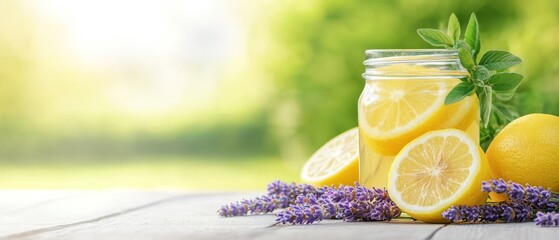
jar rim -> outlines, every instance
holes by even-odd
[[[425,56],[441,58],[446,58],[454,60],[458,58],[458,51],[453,49],[370,49],[365,51],[366,62],[371,62],[393,60],[398,60],[399,57],[410,57]]]
[[[368,49],[364,51],[366,52],[364,53],[383,52],[450,52],[456,52],[457,54],[457,50],[453,49]]]
[[[371,49],[365,51],[366,59],[363,64],[365,65],[365,73],[362,75],[366,80],[379,79],[401,78],[403,77],[410,78],[451,77],[462,77],[468,74],[466,70],[461,66],[457,50],[451,49]]]

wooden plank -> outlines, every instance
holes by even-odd
[[[187,195],[150,207],[94,222],[80,224],[57,230],[23,236],[14,237],[9,239],[176,239],[189,239],[210,238],[217,235],[230,239],[240,239],[251,238],[268,231],[267,227],[274,223],[275,215],[265,215],[228,218],[219,217],[216,211],[222,204],[238,200],[244,197],[252,197],[258,194],[244,194],[201,194]]]
[[[0,237],[9,238],[20,235],[24,235],[35,231],[39,232],[53,228],[60,228],[81,222],[93,221],[114,214],[118,214],[145,205],[146,205],[181,194],[175,191],[159,191],[155,192],[151,191],[131,190],[105,190],[103,191],[70,191],[63,193],[58,193],[55,191],[52,195],[46,194],[42,191],[38,191],[34,194],[29,192],[14,195],[12,191],[6,192],[2,191],[1,194],[4,198],[1,203],[12,203],[11,206],[5,207],[3,212],[0,216]],[[26,201],[27,197],[35,200],[33,201]],[[23,201],[25,204],[17,204],[18,201]]]
[[[428,239],[438,229],[445,225],[439,224],[427,224],[415,222],[400,223],[390,222],[344,222],[331,220],[319,224],[311,225],[301,225],[284,227],[275,233],[272,239],[349,239],[384,239],[388,240],[403,239]]]
[[[17,239],[283,239],[310,239],[317,238],[326,239],[355,238],[371,237],[377,239],[425,239],[443,225],[431,224],[421,224],[408,222],[400,223],[347,223],[337,220],[329,220],[313,225],[296,226],[288,225],[283,226],[279,225],[273,226],[275,222],[275,215],[271,214],[263,215],[225,218],[217,216],[216,211],[222,204],[257,195],[245,194],[212,194],[208,195],[190,195],[147,208],[101,221],[73,226],[55,231],[47,232]]]
[[[432,240],[442,240],[451,239],[456,240],[465,239],[483,239],[500,240],[523,239],[554,240],[559,239],[559,228],[554,227],[550,228],[537,227],[533,222],[526,222],[524,223],[509,223],[487,224],[452,224],[445,227],[440,230],[433,236]]]
[[[64,198],[78,195],[84,193],[84,191],[80,191],[74,190],[75,191],[61,190],[2,190],[0,193],[0,216],[16,213],[20,211],[45,204]]]
[[[456,225],[428,224],[403,220],[399,220],[391,222],[360,222],[348,223],[337,220],[326,220],[318,224],[306,225],[274,225],[275,218],[273,214],[227,218],[219,217],[216,212],[221,205],[244,198],[249,198],[259,195],[243,193],[213,194],[187,194],[178,196],[159,203],[140,208],[133,211],[127,211],[93,221],[80,222],[76,224],[68,225],[62,228],[39,232],[33,232],[26,235],[13,235],[6,239],[89,239],[93,240],[104,239],[220,239],[263,239],[280,240],[313,239],[318,238],[322,240],[359,238],[382,239],[506,239],[559,239],[559,228],[540,228],[531,223],[509,224],[470,224]]]

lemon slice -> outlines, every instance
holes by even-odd
[[[465,130],[475,121],[479,118],[476,115],[478,111],[476,97],[468,97],[456,103],[444,106],[444,100],[447,94],[461,80],[455,79],[446,81],[434,80],[388,80],[367,84],[361,98],[359,116],[359,125],[362,130],[365,143],[377,153],[387,156],[394,156],[410,141],[431,130],[454,128]]]
[[[473,95],[453,104],[444,107],[453,107],[445,112],[446,119],[440,123],[440,129],[453,128],[459,129],[467,132],[468,127],[472,124],[473,121],[478,121],[479,117],[479,105],[477,96]]]
[[[303,167],[301,173],[301,179],[305,182],[316,186],[345,184],[346,185],[354,184],[358,179],[359,146],[358,139],[358,128],[353,128],[337,136],[329,141],[313,154]]]
[[[389,80],[377,85],[368,85],[364,91],[365,98],[361,101],[366,104],[374,99],[375,103],[368,105],[362,113],[363,126],[370,135],[379,138],[391,138],[418,126],[429,118],[437,110],[443,105],[446,91],[446,84],[440,82],[424,83],[408,81]]]
[[[388,191],[392,200],[404,211],[416,219],[428,222],[446,222],[441,213],[454,205],[474,205],[486,203],[487,193],[481,192],[481,182],[491,177],[488,162],[481,148],[471,137],[461,130],[451,129],[428,132],[406,145],[394,160],[388,175]]]
[[[418,136],[426,132],[427,129],[434,129],[437,122],[441,122],[440,115],[440,110],[443,106],[448,87],[444,82],[436,81],[419,80],[415,81],[386,80],[381,82],[373,83],[368,83],[364,89],[360,103],[361,104],[358,118],[360,127],[365,134],[365,139],[370,147],[382,155],[396,155],[404,145]]]

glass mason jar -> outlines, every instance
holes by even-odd
[[[362,75],[366,82],[358,103],[359,139],[360,162],[359,167],[359,180],[362,185],[380,188],[387,187],[387,175],[394,158],[405,145],[417,137],[429,131],[450,128],[455,128],[465,131],[474,139],[479,142],[479,119],[478,100],[475,94],[453,104],[444,105],[445,98],[449,91],[460,82],[460,78],[467,76],[468,72],[461,66],[456,50],[420,50],[367,50],[364,63],[366,70]]]

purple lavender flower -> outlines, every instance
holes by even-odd
[[[280,194],[275,196],[269,196],[265,195],[251,199],[243,199],[242,201],[238,202],[231,203],[223,206],[218,210],[219,215],[224,217],[239,216],[250,214],[259,214],[271,212],[276,209],[285,208],[289,205],[289,198],[284,195]]]
[[[309,193],[311,194],[297,196],[295,203],[291,205],[282,211],[276,214],[277,217],[276,222],[284,224],[288,223],[295,224],[308,224],[321,221],[326,218],[330,218],[335,217],[337,213],[337,209],[336,205],[332,201],[327,198],[317,198],[313,193]]]
[[[323,188],[316,188],[310,185],[306,184],[302,184],[290,183],[290,184],[277,180],[269,184],[267,188],[268,192],[270,196],[282,194],[294,199],[299,195],[305,195],[310,193],[314,193],[316,195],[320,196],[323,192]]]
[[[357,201],[343,202],[336,204],[325,199],[320,199],[318,204],[296,205],[292,205],[286,209],[278,213],[277,216],[276,222],[284,224],[290,223],[293,224],[308,224],[320,221],[324,219],[333,218],[340,218],[346,221],[388,221],[401,215],[401,211],[393,202],[381,201],[373,203],[374,202],[363,202]]]
[[[483,181],[482,184],[482,191],[487,192],[503,193],[507,192],[508,188],[508,186],[505,180],[501,179],[494,179],[496,180]]]
[[[399,217],[401,213],[401,210],[397,207],[395,203],[391,201],[380,201],[378,202],[372,206],[374,208],[369,213],[364,219],[367,221],[389,221],[394,218]]]
[[[459,216],[459,207],[455,206],[452,207],[442,213],[442,216],[446,219],[452,222],[458,222],[462,221],[462,218],[460,214]]]
[[[226,217],[233,216],[237,216],[246,215],[248,211],[248,206],[245,206],[237,202],[238,203],[233,203],[222,206],[218,211],[219,215],[222,216]]]
[[[294,224],[307,224],[323,220],[329,218],[337,218],[346,221],[388,221],[401,215],[401,210],[390,199],[386,190],[376,189],[369,189],[357,183],[353,186],[341,186],[337,188],[327,188],[319,198],[315,194],[299,195],[296,200],[295,204],[278,213],[276,221],[283,224],[289,223]]]
[[[324,196],[336,202],[343,201],[351,201],[355,200],[360,201],[371,201],[390,200],[390,199],[386,190],[379,189],[373,188],[371,189],[363,186],[356,182],[354,186],[345,186],[341,185],[340,187],[336,188],[329,188],[325,189]]]
[[[482,214],[487,212],[484,208],[472,207],[473,208],[467,207],[458,207],[457,209],[457,213],[462,217],[461,221],[468,222],[477,222],[480,214],[481,212]],[[489,216],[491,219],[491,214]],[[488,212],[491,213],[491,211]],[[443,215],[444,217],[444,212]]]
[[[442,213],[442,216],[452,222],[459,223],[465,222],[472,223],[480,222],[485,223],[490,223],[498,221],[511,222],[523,222],[531,219],[531,208],[529,205],[522,203],[506,203],[502,203],[481,205],[475,206],[454,206]]]
[[[559,198],[557,195],[547,190],[542,187],[534,187],[527,184],[524,186],[520,184],[510,181],[506,182],[506,181],[502,179],[494,180],[486,181],[482,182],[482,191],[486,192],[505,193],[509,198],[511,202],[518,203],[523,203],[528,205],[534,209],[549,211],[557,210],[559,206],[556,201],[552,201],[553,198]]]
[[[488,181],[482,181],[482,192],[492,192],[493,190],[493,185]]]
[[[294,204],[298,196],[304,196],[308,194],[314,194],[317,196],[321,196],[326,191],[327,187],[317,188],[307,184],[286,183],[279,181],[274,181],[267,186],[268,192],[267,194],[256,198],[228,204],[221,207],[218,211],[219,215],[226,217],[247,215],[248,214],[259,214],[271,212],[277,209],[287,208],[290,204]]]
[[[316,200],[313,195],[308,197],[304,199],[303,197],[299,198],[302,202],[302,204],[296,204],[292,205],[280,212],[276,214],[277,217],[276,222],[284,224],[290,223],[293,224],[310,224],[316,222],[322,221],[324,219],[335,217],[337,210],[334,203],[326,199],[322,199]]]
[[[295,199],[295,204],[300,205],[311,205],[318,204],[319,200],[315,195],[311,193],[311,194],[297,196],[296,201]],[[320,199],[322,199],[321,197]]]
[[[555,227],[559,226],[559,213],[553,212],[549,212],[545,213],[540,211],[538,212],[537,212],[535,220],[536,225],[544,227],[554,226]]]
[[[283,211],[282,211],[277,214],[277,218],[276,221],[282,223],[282,224],[291,223],[296,223],[301,224],[305,223],[303,215],[304,211],[301,210],[301,206],[299,205],[295,205],[289,207]]]
[[[499,211],[500,209],[498,205],[493,205],[489,204],[491,205],[483,205],[477,208],[473,208],[472,211],[476,218],[474,218],[473,222],[485,222],[490,223],[495,222],[500,219],[499,218]],[[480,212],[476,212],[477,209]],[[470,219],[474,217],[473,215]]]
[[[337,208],[335,203],[328,199],[324,198],[325,199],[319,199],[318,202],[323,208],[324,209],[324,213],[327,218],[332,218],[336,217],[337,213]]]
[[[391,201],[386,190],[373,188],[371,189],[363,186],[356,182],[354,186],[341,186],[338,188],[332,188],[327,190],[323,197],[328,198],[337,203],[338,209],[338,213],[335,217],[344,219],[346,221],[385,221],[397,217],[401,214],[401,210]]]
[[[314,204],[315,205],[310,205],[309,207],[305,209],[305,213],[308,217],[307,218],[307,222],[311,223],[316,221],[320,221],[324,219],[324,215],[322,209],[320,205]]]
[[[294,224],[308,224],[320,221],[330,218],[335,218],[342,219],[346,221],[388,221],[401,215],[401,211],[389,197],[387,191],[383,189],[367,188],[357,183],[353,186],[347,186],[341,185],[337,188],[331,187],[327,187],[315,188],[306,184],[285,183],[280,181],[275,181],[268,185],[268,194],[252,199],[247,199],[222,206],[218,211],[220,215],[225,217],[252,214],[258,214],[271,212],[277,209],[285,209],[278,213],[276,221],[283,224],[289,223]]]
[[[557,199],[558,196],[554,195],[550,191],[545,189],[541,187],[532,187],[527,185],[526,189],[525,200],[529,202],[533,207],[535,209],[548,211],[552,211],[557,210],[557,202],[551,200],[553,198]]]
[[[533,216],[533,212],[530,206],[528,206],[527,208],[525,204],[513,204],[512,206],[514,210],[516,222],[522,222],[530,220]]]
[[[538,211],[535,217],[536,224],[542,226],[559,226],[559,213],[555,212],[559,209],[559,194],[550,191],[538,186],[523,185],[510,181],[506,181],[502,179],[495,179],[497,180],[484,181],[481,188],[483,192],[505,193],[508,197],[509,201],[496,204],[489,204],[472,207],[460,206],[456,206],[449,209],[443,213],[443,217],[453,222],[493,222],[497,221],[512,222],[518,222],[527,221],[534,218],[534,213]]]
[[[523,201],[527,190],[530,188],[526,189],[520,184],[509,181],[510,190],[509,191],[507,194],[512,201],[521,202]]]
[[[326,192],[324,193],[324,197],[330,199],[335,202],[338,202],[344,200],[349,200],[353,198],[354,187],[352,186],[347,186],[341,185],[337,188],[332,188],[326,189]]]
[[[365,215],[369,212],[370,212],[370,205],[366,203],[368,202],[352,201],[342,201],[338,204],[339,208],[339,212],[338,217],[343,219],[345,221],[357,221],[363,219]]]

